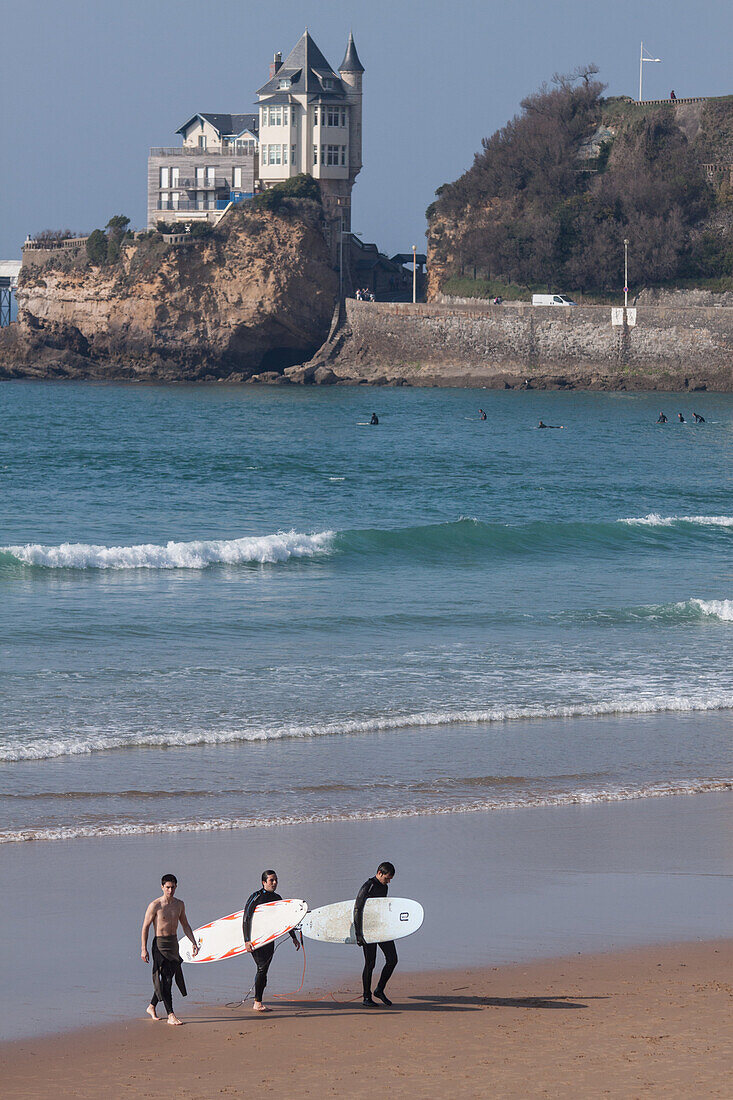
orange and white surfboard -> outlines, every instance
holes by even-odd
[[[194,958],[192,943],[186,936],[179,941],[179,950],[182,961],[186,963],[203,963],[220,961],[238,956],[245,952],[242,922],[243,910],[236,912],[215,920],[194,930],[194,935],[200,951]],[[264,946],[298,926],[306,915],[309,906],[298,898],[258,904],[252,919],[252,942],[255,949]]]

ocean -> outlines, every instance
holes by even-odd
[[[464,389],[165,387],[5,381],[0,389],[0,842],[246,828],[254,826],[616,801],[733,790],[733,483],[733,395],[503,392]],[[563,428],[538,431],[538,420]],[[364,425],[376,410],[379,427]]]

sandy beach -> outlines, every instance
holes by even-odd
[[[346,1095],[364,1097],[386,1090],[401,1097],[490,1096],[729,1097],[733,1036],[731,1027],[733,940],[639,949],[627,952],[565,958],[501,967],[395,975],[393,982],[394,1008],[365,1011],[346,992],[316,991],[306,998],[282,999],[269,1017],[256,1016],[251,1010],[193,1005],[183,1015],[188,1024],[178,1029],[140,1017],[123,1024],[73,1032],[59,1037],[17,1041],[1,1047],[4,1096],[13,1100],[61,1097],[95,1100],[100,1096],[152,1097],[161,1091],[194,1100],[251,1095],[253,1089],[275,1097]]]

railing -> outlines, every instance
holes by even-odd
[[[710,99],[719,98],[717,97],[702,97],[692,97],[669,99],[671,98],[661,99],[633,101],[639,106],[649,106],[668,105],[673,106],[685,104],[691,104],[704,102]]]
[[[176,204],[171,200],[159,200],[157,204],[157,209],[163,211],[180,212],[207,211],[216,210],[217,206],[215,200],[179,200]]]
[[[170,183],[165,189],[173,189],[176,187],[181,187],[187,190],[221,190],[228,189],[232,186],[231,181],[224,177],[207,178],[203,179],[186,177]]]
[[[27,241],[21,246],[25,250],[54,250],[61,249],[74,250],[83,247],[88,239],[87,236],[72,238],[66,238],[62,240],[52,240],[46,241],[33,239]]]
[[[179,146],[175,147],[150,147],[150,157],[166,157],[187,156],[201,157],[220,156],[254,158],[257,150],[257,142],[253,151],[248,151],[232,146],[220,146],[203,149],[196,147]]]

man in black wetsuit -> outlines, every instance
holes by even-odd
[[[389,862],[381,862],[375,876],[367,880],[362,886],[355,901],[353,918],[357,943],[363,950],[365,963],[362,975],[363,989],[363,1006],[368,1007],[376,1007],[371,988],[372,975],[376,964],[377,947],[381,948],[385,961],[374,995],[388,1007],[393,1003],[386,996],[385,987],[397,964],[398,959],[396,949],[393,941],[377,943],[366,943],[363,934],[363,912],[366,901],[370,898],[386,897],[388,893],[388,886],[395,873],[394,865]]]
[[[660,411],[659,417],[658,415],[657,423],[667,423],[668,419],[664,413]]]
[[[274,954],[275,946],[274,941],[257,949],[252,949],[251,940],[251,931],[253,914],[258,905],[282,900],[281,896],[275,892],[278,884],[277,873],[270,868],[262,873],[262,887],[251,894],[244,906],[243,919],[243,931],[246,951],[250,951],[257,967],[257,971],[254,989],[254,999],[253,1010],[261,1012],[271,1011],[261,1002],[267,982],[267,973]],[[290,934],[297,951],[301,948],[294,930]]]
[[[699,414],[698,415],[695,411],[693,414],[695,422],[698,423],[703,423],[705,422],[705,418]]]
[[[685,423],[685,419],[681,412],[677,414],[678,416],[678,421],[681,423]]]
[[[377,415],[374,411],[371,416],[370,423],[370,425],[377,425],[379,424],[379,420]]]

